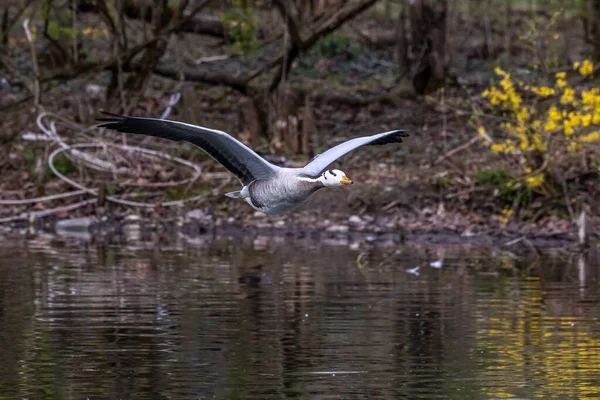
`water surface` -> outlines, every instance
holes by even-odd
[[[74,241],[42,236],[27,242],[0,242],[0,399],[494,399],[498,398],[593,399],[600,397],[600,302],[597,259],[593,254],[581,258],[565,250],[541,256],[517,256],[502,250],[389,243],[385,244],[334,242],[269,238],[203,238],[166,242],[158,239],[119,243]],[[441,268],[431,268],[428,263],[443,259]]]

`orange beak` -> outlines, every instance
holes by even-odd
[[[353,183],[348,177],[344,175],[341,179],[340,182],[345,185],[349,185]]]

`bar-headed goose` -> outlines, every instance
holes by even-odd
[[[285,168],[271,164],[245,145],[225,132],[169,120],[123,116],[102,111],[108,117],[97,119],[103,122],[100,127],[127,133],[143,134],[178,141],[187,141],[201,148],[239,178],[244,187],[239,191],[227,193],[228,197],[243,199],[255,209],[267,214],[279,214],[296,208],[306,202],[316,190],[326,187],[338,187],[353,183],[340,169],[324,170],[333,162],[347,153],[363,145],[382,145],[402,142],[402,138],[409,135],[402,130],[395,130],[370,136],[355,138],[342,143],[317,156],[303,168]]]

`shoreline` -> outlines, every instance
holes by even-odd
[[[0,234],[4,239],[31,238],[41,234],[52,235],[58,238],[88,241],[93,241],[105,238],[126,242],[154,238],[168,241],[178,237],[197,238],[210,238],[221,236],[234,238],[251,237],[266,237],[290,239],[331,240],[341,240],[350,243],[359,242],[396,245],[412,243],[418,244],[498,247],[521,251],[523,250],[536,251],[540,249],[581,249],[577,239],[577,231],[573,228],[564,232],[548,234],[524,232],[513,229],[503,229],[481,226],[479,230],[459,232],[442,226],[428,230],[389,229],[368,225],[359,227],[332,223],[327,226],[309,227],[298,225],[288,228],[284,219],[266,222],[255,218],[251,224],[244,220],[245,224],[217,220],[216,224],[211,217],[206,216],[204,221],[189,218],[153,219],[130,215],[124,218],[112,218],[82,217],[62,219],[52,218],[30,222],[23,222],[0,226]],[[598,235],[592,234],[596,240]]]

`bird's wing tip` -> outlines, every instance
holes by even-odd
[[[399,129],[392,132],[395,132],[393,133],[401,137],[409,137],[410,135],[409,136],[408,130],[404,129]]]
[[[102,122],[104,123],[98,126],[99,127],[103,127],[110,123],[120,122],[124,121],[127,117],[117,114],[113,113],[103,110],[99,110],[99,112],[103,115],[108,116],[106,117],[95,118],[96,120],[97,121]]]
[[[125,116],[114,113],[107,111],[103,110],[99,110],[100,113],[107,116],[118,118],[125,118]]]

